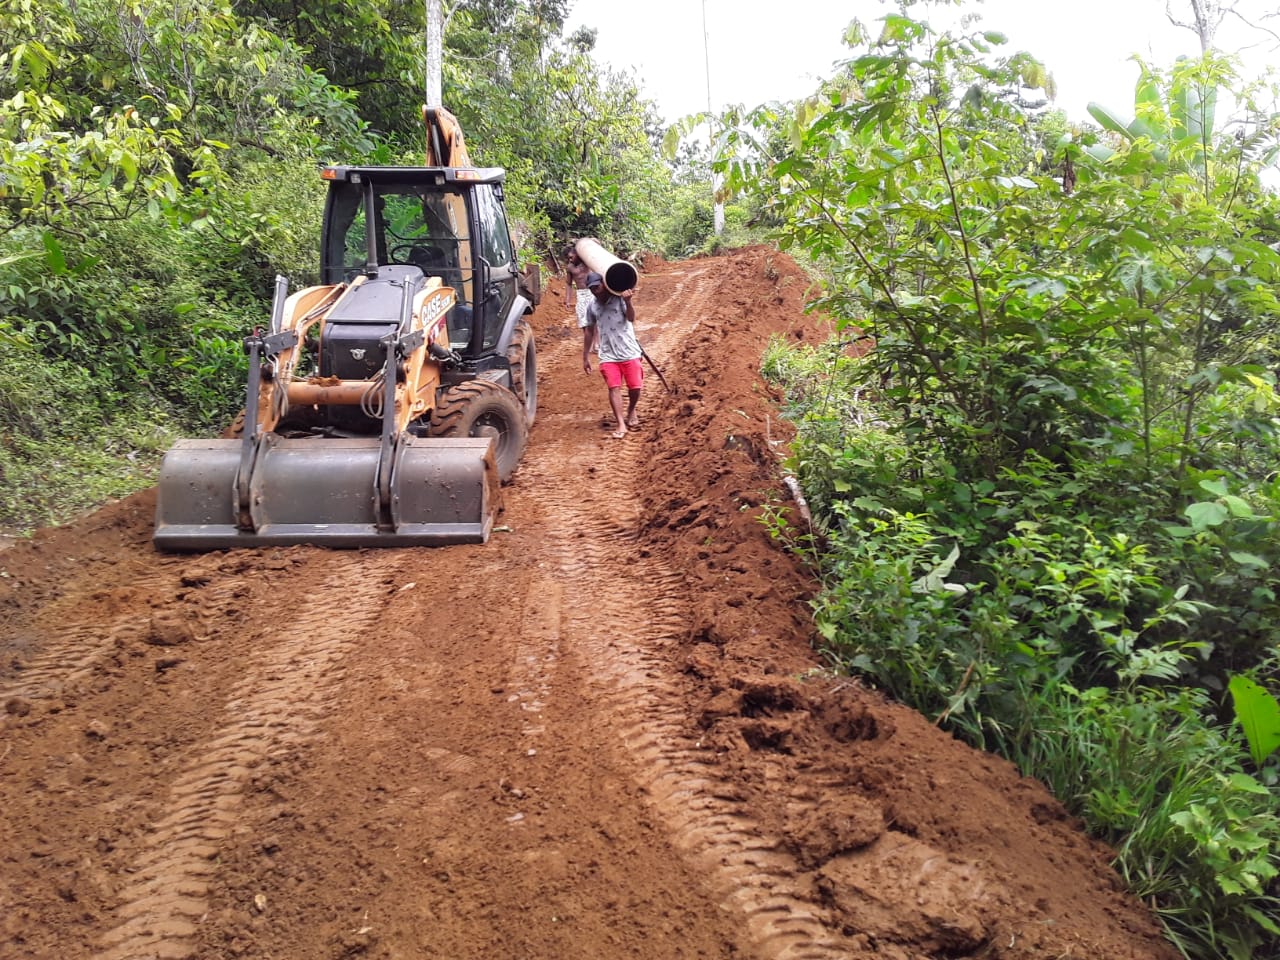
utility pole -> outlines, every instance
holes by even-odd
[[[713,156],[715,135],[711,93],[709,47],[706,13],[706,0],[701,0],[701,7],[704,36],[704,56],[706,81],[709,147]],[[724,207],[722,202],[719,198],[720,178],[718,174],[712,173],[713,199],[713,226],[715,236],[722,235],[724,227]]]
[[[441,0],[425,0],[427,39],[425,88],[425,106],[432,108],[442,107],[442,77],[443,37]]]

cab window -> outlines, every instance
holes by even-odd
[[[354,217],[343,238],[343,265],[346,272],[357,271],[363,268],[367,254],[367,236],[363,206],[355,206]]]
[[[491,184],[477,185],[475,196],[481,229],[482,254],[492,266],[503,266],[513,261],[513,255],[505,212],[495,196]]]

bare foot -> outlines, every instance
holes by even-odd
[[[626,420],[626,427],[633,430],[640,428],[640,422],[636,416]]]
[[[627,433],[626,427],[621,427],[610,434],[611,437],[617,439],[621,439],[625,437]]]

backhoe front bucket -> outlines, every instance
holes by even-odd
[[[487,542],[499,500],[500,486],[490,438],[422,438],[402,434],[392,452],[390,481],[384,487],[389,496],[380,497],[378,476],[383,444],[378,438],[287,438],[265,433],[250,463],[247,515],[242,516],[236,483],[245,444],[236,440],[181,440],[164,456],[159,483],[154,543],[163,550],[188,551],[272,545],[311,544],[330,547],[429,546]]]

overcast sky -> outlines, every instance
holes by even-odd
[[[708,71],[712,109],[732,103],[754,106],[767,101],[796,99],[814,91],[820,79],[833,74],[833,64],[851,53],[840,41],[846,25],[855,17],[871,26],[891,8],[879,0],[705,0],[706,45],[703,30],[703,0],[642,0],[633,4],[613,0],[574,0],[566,34],[582,25],[598,29],[596,57],[620,69],[633,68],[646,96],[655,101],[667,122],[708,107]],[[982,27],[1003,32],[1009,39],[1007,52],[1024,49],[1043,60],[1058,83],[1057,105],[1073,119],[1085,121],[1087,104],[1096,100],[1120,112],[1131,108],[1138,67],[1128,59],[1135,52],[1163,67],[1182,54],[1199,54],[1199,41],[1191,31],[1172,27],[1165,16],[1165,0],[1073,0],[1067,4],[1037,0],[970,0],[963,9],[982,14]],[[1218,47],[1231,51],[1263,38],[1230,21],[1219,31]],[[1261,47],[1247,54],[1250,71],[1259,71],[1264,63],[1280,61],[1280,55]],[[919,14],[935,23],[957,14],[934,10]],[[1273,9],[1276,2],[1240,0]],[[1173,0],[1175,9],[1186,0]]]

